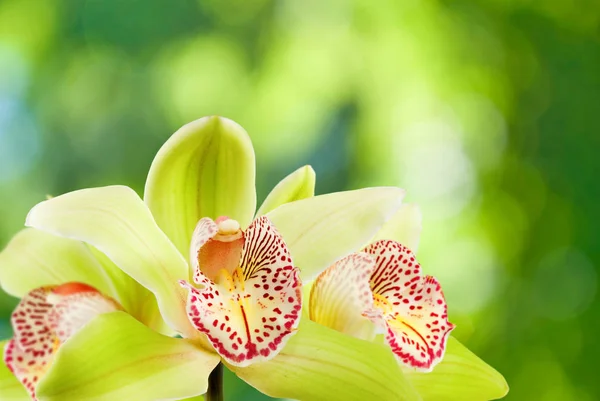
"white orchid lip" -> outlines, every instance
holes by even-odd
[[[112,299],[103,295],[93,287],[82,283],[72,282],[56,286],[48,286],[35,289],[24,296],[12,315],[11,321],[15,335],[6,345],[4,357],[4,362],[26,389],[34,401],[36,397],[36,387],[38,383],[50,367],[58,348],[69,338],[95,317],[100,314],[113,312],[121,309],[120,305]]]
[[[214,221],[209,218],[202,218],[194,231],[190,252],[191,262],[194,267],[194,282],[203,287],[199,290],[193,285],[184,281],[180,282],[183,287],[188,289],[187,311],[189,320],[196,329],[205,334],[216,351],[229,363],[236,366],[247,366],[254,362],[273,358],[295,331],[300,319],[301,303],[301,285],[298,269],[294,266],[291,256],[283,239],[266,216],[260,216],[242,233],[238,223],[225,217]],[[220,241],[221,230],[228,237],[233,236],[238,237],[230,241]]]

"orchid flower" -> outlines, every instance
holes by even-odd
[[[509,389],[503,377],[448,335],[455,326],[448,321],[446,301],[439,282],[433,276],[424,276],[414,253],[406,246],[392,239],[380,239],[387,236],[397,238],[417,248],[421,226],[419,209],[413,205],[403,205],[396,217],[389,222],[368,246],[337,261],[321,273],[310,287],[309,314],[311,320],[346,334],[369,341],[375,341],[377,331],[384,333],[383,340],[424,400],[489,400],[503,397]]]
[[[12,315],[13,339],[0,343],[4,353],[3,359],[5,363],[0,365],[0,399],[10,401],[23,401],[31,399],[88,399],[92,397],[107,397],[121,399],[152,396],[159,398],[185,397],[206,391],[207,381],[198,380],[196,372],[210,372],[218,362],[217,357],[186,340],[172,338],[159,333],[173,334],[159,316],[155,296],[124,273],[96,249],[78,241],[58,237],[33,229],[25,229],[14,237],[0,255],[0,281],[4,290],[22,299]],[[55,377],[69,380],[69,389],[55,388]],[[184,383],[173,383],[171,379],[177,375]],[[125,388],[121,383],[124,377],[130,382]],[[80,381],[91,376],[96,380]]]
[[[193,371],[195,384],[183,383],[185,390],[177,390],[169,399],[202,394],[208,376],[207,367],[214,367],[219,359],[244,380],[268,395],[304,400],[323,399],[349,399],[415,400],[420,398],[390,353],[380,344],[360,340],[301,318],[301,280],[310,278],[342,256],[350,253],[371,238],[400,207],[405,192],[397,188],[369,188],[314,197],[314,172],[308,167],[300,168],[277,185],[256,213],[255,172],[254,152],[248,136],[241,126],[221,117],[207,117],[183,126],[160,149],[150,168],[143,201],[132,189],[121,186],[86,189],[69,193],[40,203],[30,211],[25,224],[36,229],[90,246],[155,295],[162,318],[182,339],[171,339],[174,343],[203,349],[203,353],[189,353],[188,363],[204,367]],[[80,400],[123,393],[123,382],[132,382],[130,377],[115,375],[104,376],[106,359],[102,352],[113,343],[107,321],[119,311],[95,318],[61,346],[51,369],[37,393],[40,400]],[[153,381],[149,391],[138,389],[135,399],[155,399],[156,381],[164,381],[167,390],[189,379],[190,371],[179,378],[177,370],[165,364],[169,378],[148,374],[142,383]],[[153,361],[165,352],[152,341],[143,341],[137,351]],[[129,361],[122,357],[109,362],[113,371],[126,371]],[[136,377],[145,373],[145,366],[138,366]]]

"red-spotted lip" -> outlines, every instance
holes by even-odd
[[[368,246],[365,251],[375,257],[375,268],[371,277],[371,289],[375,297],[382,300],[378,305],[381,312],[381,319],[376,319],[381,326],[383,321],[386,329],[386,340],[394,353],[401,362],[411,367],[427,371],[431,370],[443,357],[448,336],[454,325],[447,320],[447,307],[439,281],[430,276],[423,277],[421,268],[414,255],[409,249],[392,240],[380,240]]]
[[[254,362],[272,358],[294,332],[299,322],[302,305],[301,296],[301,283],[298,269],[294,266],[285,242],[266,216],[260,216],[243,233],[244,240],[237,268],[231,271],[223,270],[218,275],[219,281],[212,280],[204,275],[202,266],[198,263],[194,272],[194,281],[203,287],[199,290],[190,284],[183,282],[183,286],[189,289],[187,304],[188,317],[197,330],[205,334],[215,349],[228,363],[238,366],[246,366]],[[207,238],[214,234],[214,222],[203,219],[198,224],[192,244],[208,244]],[[214,260],[208,256],[204,255],[205,260]]]

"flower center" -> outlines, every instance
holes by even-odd
[[[215,221],[218,230],[216,235],[210,239],[202,246],[198,252],[198,260],[200,269],[204,275],[216,283],[226,281],[228,281],[227,277],[231,277],[239,266],[244,240],[244,235],[238,222],[225,216],[221,216]]]
[[[375,293],[373,294],[374,306],[380,309],[384,315],[386,315],[392,312],[392,306],[388,299],[380,294]]]

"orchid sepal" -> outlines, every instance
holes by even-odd
[[[166,334],[172,333],[172,329],[167,328],[159,312],[155,297],[151,293],[116,266],[106,256],[93,247],[82,242],[50,234],[40,230],[26,228],[17,233],[0,254],[0,283],[6,292],[17,297],[23,297],[33,289],[48,286],[55,286],[69,282],[81,282],[92,286],[102,293],[115,299],[133,316],[150,327]]]
[[[197,396],[206,392],[208,375],[217,364],[219,360],[218,356],[205,350],[190,340],[166,337],[149,329],[124,312],[114,312],[97,317],[69,339],[58,351],[53,364],[38,386],[38,396],[41,401],[56,401],[68,399],[74,401],[109,399],[178,399]]]
[[[256,217],[261,216],[271,211],[284,204],[314,196],[316,177],[315,173],[311,166],[306,165],[294,171],[283,179],[273,188],[264,201],[257,212]]]
[[[379,240],[393,240],[405,246],[416,254],[418,250],[422,228],[422,214],[418,205],[404,203],[398,210],[380,229],[370,242],[373,243]]]
[[[470,351],[455,338],[450,336],[448,340],[445,355],[441,362],[430,372],[424,373],[403,366],[403,372],[420,394],[424,401],[485,401],[503,398],[509,392],[509,387],[505,379],[501,374]]]
[[[362,401],[366,399],[375,399],[385,401],[419,401],[421,397],[404,376],[398,364],[386,347],[381,345],[348,336],[303,318],[297,332],[278,355],[271,360],[257,363],[245,368],[229,366],[238,376],[262,392],[272,397],[306,400],[322,400],[343,399],[349,401]]]
[[[182,254],[186,255],[190,242],[192,233],[197,222],[204,217],[215,219],[223,214],[238,221],[245,227],[251,222],[256,206],[255,177],[255,155],[249,136],[240,125],[224,117],[210,116],[186,124],[171,136],[160,149],[152,163],[145,186],[144,199],[159,225]]]
[[[321,271],[332,264],[338,259],[351,253],[363,246],[400,207],[405,191],[399,188],[389,187],[376,187],[321,195],[281,205],[267,214],[275,226],[285,239],[304,280],[314,278]]]

